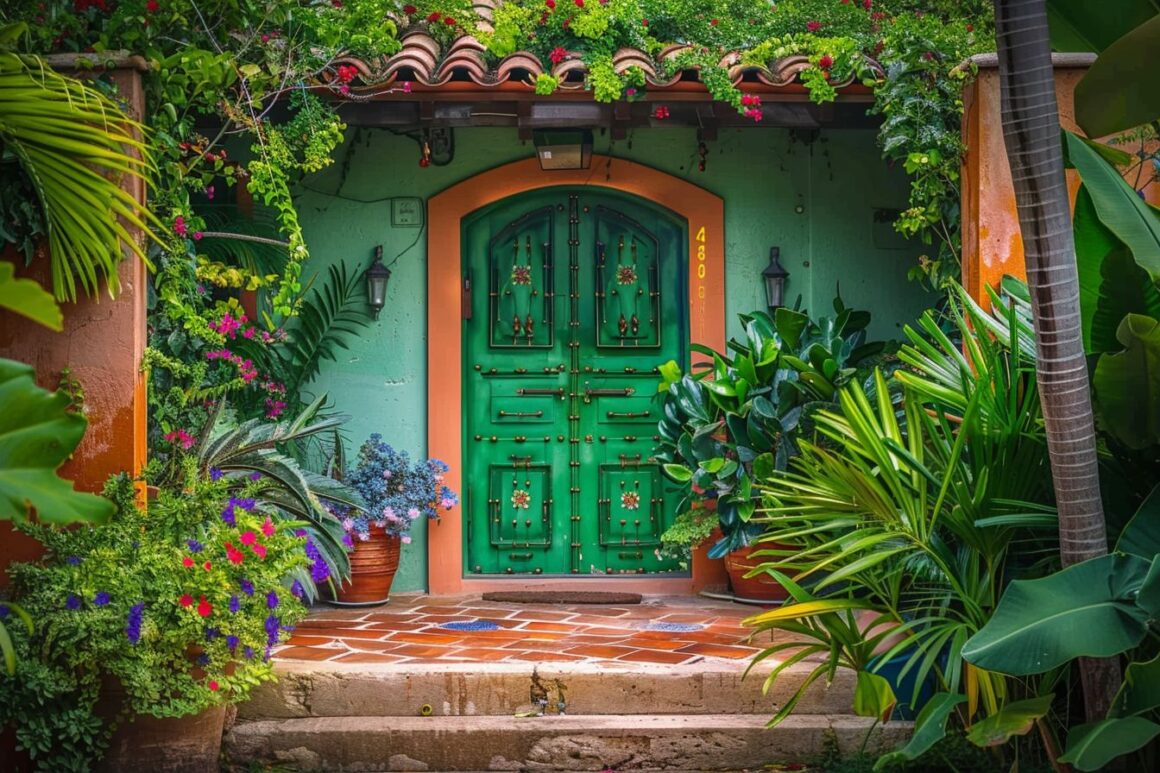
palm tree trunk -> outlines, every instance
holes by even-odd
[[[1094,420],[1081,331],[1078,277],[1068,194],[1065,178],[1045,0],[994,0],[1003,130],[1015,190],[1037,341],[1037,373],[1058,510],[1061,560],[1065,566],[1107,553],[1107,537],[1099,487]],[[1118,660],[1108,659],[1080,662],[1088,721],[1104,718],[1120,680]]]

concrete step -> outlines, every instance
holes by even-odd
[[[750,714],[767,720],[794,692],[814,665],[809,663],[797,664],[781,674],[765,695],[762,686],[772,664],[761,663],[743,679],[746,662],[707,665],[671,666],[601,663],[455,663],[344,665],[340,664],[278,663],[278,682],[255,689],[251,700],[238,708],[240,720],[352,717],[420,717],[428,706],[434,716],[510,716],[532,708],[533,667],[539,682],[548,692],[549,713],[555,713],[561,687],[567,715]],[[851,672],[841,669],[830,686],[822,678],[813,683],[795,710],[796,715],[851,714],[855,681]]]
[[[272,763],[296,766],[299,770],[365,771],[601,770],[607,766],[618,771],[731,770],[758,768],[772,762],[803,762],[833,747],[845,755],[864,746],[870,754],[885,751],[903,740],[912,729],[909,723],[894,722],[876,728],[871,720],[849,716],[793,715],[774,728],[766,728],[766,717],[729,714],[675,715],[633,715],[611,714],[602,716],[556,715],[528,718],[505,716],[399,717],[330,717],[242,722],[234,726],[225,737],[225,754],[235,764]]]

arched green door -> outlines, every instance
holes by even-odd
[[[685,364],[688,354],[685,223],[640,199],[592,188],[558,188],[513,196],[464,220],[465,281],[464,364],[466,570],[468,574],[634,574],[672,571],[678,567],[659,555],[659,536],[671,521],[678,498],[650,458],[658,419],[655,401],[658,366],[670,359]]]

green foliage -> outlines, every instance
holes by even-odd
[[[35,280],[15,278],[15,266],[11,263],[0,260],[0,308],[5,308],[22,315],[46,327],[58,332],[63,329],[63,315],[59,306],[52,295],[43,290]]]
[[[157,716],[184,716],[218,704],[245,700],[251,688],[273,677],[269,650],[306,612],[289,577],[306,563],[301,541],[288,526],[272,521],[270,509],[255,500],[259,483],[231,498],[228,483],[201,479],[190,465],[184,490],[163,493],[144,510],[136,505],[133,483],[124,477],[112,479],[105,492],[119,504],[115,517],[103,527],[62,530],[30,525],[22,527],[45,545],[49,554],[39,563],[17,565],[10,570],[25,606],[36,622],[34,649],[41,661],[81,680],[91,674],[116,680],[124,690],[124,710]]]
[[[43,227],[48,241],[55,297],[74,301],[78,288],[93,296],[104,281],[114,293],[119,285],[117,270],[124,250],[147,261],[143,247],[128,228],[135,227],[154,239],[150,225],[157,222],[119,183],[123,177],[146,179],[153,164],[148,145],[133,136],[142,128],[101,92],[83,82],[59,75],[36,57],[13,53],[9,48],[24,29],[21,25],[0,26],[0,145],[17,160],[40,205]]]
[[[34,513],[38,521],[57,524],[104,521],[112,512],[112,504],[99,496],[74,491],[72,483],[58,477],[56,470],[73,452],[83,436],[87,423],[83,416],[70,410],[71,398],[63,392],[49,392],[37,386],[31,366],[0,358],[0,519],[24,522]]]
[[[1147,56],[1160,47],[1160,15],[1156,15],[1129,31],[1102,52],[1077,85],[1075,91],[1076,121],[1090,137],[1099,137],[1123,131],[1160,119],[1160,90],[1155,89],[1155,74],[1146,64]]]
[[[801,311],[779,308],[773,317],[761,311],[740,316],[746,338],[729,342],[728,347],[734,356],[694,345],[695,350],[712,358],[712,368],[684,376],[674,362],[662,367],[660,440],[654,454],[670,479],[687,486],[688,500],[714,500],[724,539],[709,552],[714,558],[748,543],[759,529],[748,524],[759,502],[753,483],[774,469],[783,469],[797,452],[798,437],[808,437],[811,414],[834,400],[837,388],[859,375],[859,370],[884,349],[882,342],[865,343],[869,313],[849,309],[838,299],[834,300],[835,316],[812,319]]]
[[[678,514],[671,525],[661,535],[661,551],[667,555],[677,558],[683,569],[689,569],[692,557],[692,550],[708,540],[717,526],[718,521],[715,511],[699,507]]]
[[[1138,314],[1128,314],[1122,319],[1116,338],[1123,347],[1123,351],[1102,355],[1098,361],[1092,380],[1102,426],[1129,449],[1143,449],[1160,444],[1160,319]]]

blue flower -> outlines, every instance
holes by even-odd
[[[249,646],[246,646],[243,651],[245,659],[253,659],[254,655],[253,647]]]
[[[304,595],[304,589],[302,585],[299,580],[295,579],[292,583],[290,590],[291,594],[297,598],[301,599]]]
[[[224,477],[224,473],[221,469],[214,467],[216,468],[210,468],[209,472],[211,481],[215,482],[220,480]]]
[[[141,629],[143,618],[143,613],[145,604],[143,602],[132,606],[127,618],[126,631],[127,638],[131,644],[136,645],[140,639]]]
[[[221,513],[221,519],[226,525],[232,527],[236,526],[236,520],[233,503],[231,499],[231,503],[224,508]]]
[[[267,593],[267,602],[268,608],[273,609],[277,608],[279,601],[279,597],[275,591],[272,590]]]
[[[186,541],[188,549],[193,553],[197,553],[201,552],[204,548],[202,544],[198,540],[194,539],[190,539]]]
[[[226,637],[226,642],[229,649],[232,654],[235,651],[240,641],[238,636],[231,634]]]
[[[242,591],[248,596],[253,596],[255,591],[253,583],[243,577],[239,581],[239,585]]]
[[[319,557],[313,563],[311,569],[311,575],[312,579],[316,584],[324,582],[330,578],[330,569],[327,563]]]
[[[272,646],[278,642],[280,633],[280,621],[276,615],[270,614],[265,621],[265,630],[267,634],[268,644]]]
[[[93,601],[94,605],[100,607],[108,605],[111,600],[110,594],[105,591],[100,591],[95,594]]]
[[[261,480],[263,476],[260,472],[254,471],[249,475],[249,479],[254,482]]]
[[[0,603],[0,620],[5,619],[10,616],[11,612],[10,607],[6,604]]]
[[[81,564],[81,558],[78,556],[72,555],[74,556],[69,556],[66,560],[69,565],[75,566]]]
[[[80,609],[82,601],[80,596],[70,593],[66,600],[66,607],[68,610],[75,611]]]
[[[229,611],[235,615],[240,609],[240,598],[236,595],[231,595],[229,602]]]
[[[205,631],[205,637],[207,641],[212,641],[220,636],[220,630],[214,627],[207,627]]]

